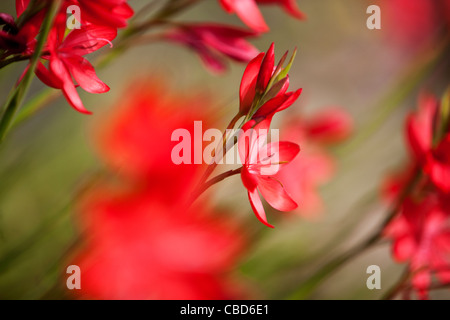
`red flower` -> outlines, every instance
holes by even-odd
[[[301,156],[296,158],[287,166],[285,170],[280,171],[276,176],[283,184],[293,200],[300,205],[295,211],[304,217],[315,218],[323,209],[323,204],[318,189],[322,185],[328,182],[334,175],[336,166],[335,161],[331,154],[327,150],[327,146],[341,142],[350,136],[353,126],[353,122],[350,116],[342,110],[335,107],[325,109],[309,118],[298,118],[291,119],[283,125],[283,130],[282,139],[292,141],[302,146],[302,152]]]
[[[246,38],[257,36],[257,33],[223,25],[213,24],[188,24],[180,26],[166,35],[166,39],[188,46],[197,52],[207,67],[214,72],[223,72],[226,68],[225,56],[239,62],[248,62],[258,54],[258,50],[247,41]]]
[[[248,192],[248,196],[253,210],[259,220],[267,226],[273,228],[268,222],[258,191],[259,191],[269,204],[274,208],[280,211],[291,211],[297,208],[297,204],[292,199],[285,190],[282,183],[273,176],[285,165],[291,161],[296,157],[300,150],[299,145],[289,142],[274,142],[266,144],[270,126],[270,121],[262,121],[258,125],[254,119],[244,125],[238,144],[240,158],[243,165],[241,175],[242,181]]]
[[[409,262],[409,266],[412,276],[412,285],[419,294],[420,298],[427,298],[428,290],[431,284],[432,274],[436,275],[440,282],[444,284],[450,283],[450,220],[449,212],[444,209],[436,196],[431,195],[420,201],[409,199],[406,200],[403,205],[400,214],[390,223],[385,231],[386,236],[393,239],[393,254],[395,259],[399,262]]]
[[[435,132],[435,124],[440,120],[437,113],[439,109],[439,103],[432,95],[422,95],[419,104],[419,110],[408,117],[406,130],[408,142],[416,161],[422,166],[424,170],[430,177],[433,183],[444,192],[450,192],[450,133],[446,133],[442,140],[438,142],[436,147],[433,145]]]
[[[287,92],[289,85],[289,78],[288,73],[295,57],[295,52],[287,67],[283,68],[288,52],[283,56],[277,66],[275,66],[274,44],[272,44],[266,54],[262,53],[250,62],[245,71],[242,80],[240,88],[240,115],[246,115],[254,110],[251,108],[258,108],[252,117],[259,121],[266,119],[270,120],[274,114],[283,110],[291,106],[298,98],[303,90],[300,89],[294,92]]]
[[[264,4],[278,4],[282,6],[288,13],[295,17],[299,19],[304,19],[305,17],[303,13],[299,9],[296,0],[220,0],[220,2],[225,11],[229,13],[236,13],[243,22],[252,29],[259,32],[265,32],[269,30],[269,29],[258,7],[257,3]]]
[[[91,114],[85,108],[76,90],[76,87],[72,80],[72,76],[83,89],[91,93],[104,93],[109,91],[109,87],[102,82],[97,76],[93,66],[83,56],[93,52],[110,43],[116,37],[117,33],[116,29],[105,27],[100,27],[92,25],[84,26],[80,29],[76,29],[71,32],[64,38],[65,26],[65,20],[57,23],[49,36],[46,49],[50,53],[42,58],[49,60],[49,66],[47,70],[43,64],[39,63],[36,73],[39,78],[46,84],[51,87],[62,90],[68,102],[78,111],[82,113]]]
[[[424,0],[387,0],[380,3],[385,23],[383,27],[389,40],[396,45],[405,46],[410,49],[419,47],[425,44],[429,44],[440,36],[447,36],[450,25],[449,2],[446,0],[438,0],[434,1]]]
[[[142,185],[154,184],[157,178],[162,191],[162,196],[167,197],[171,201],[182,202],[184,196],[190,196],[182,183],[175,185],[166,177],[174,175],[180,180],[192,181],[202,170],[200,164],[174,164],[172,160],[172,151],[177,142],[172,140],[172,136],[175,130],[180,129],[187,130],[191,137],[191,146],[195,143],[194,121],[202,120],[202,125],[204,130],[212,127],[210,118],[205,111],[213,104],[212,99],[204,94],[194,93],[184,93],[170,94],[171,90],[162,76],[156,78],[159,80],[145,80],[136,82],[125,91],[127,98],[116,105],[113,112],[100,124],[100,128],[96,127],[97,146],[108,165],[120,173],[124,177]],[[168,193],[163,190],[170,188],[174,193]],[[180,192],[176,191],[177,186],[181,188]],[[195,155],[191,151],[191,160]]]

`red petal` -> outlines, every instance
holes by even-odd
[[[77,55],[82,56],[96,51],[108,44],[111,44],[111,41],[114,40],[117,35],[117,29],[106,27],[101,27],[93,25],[89,25],[81,28],[82,29],[76,29],[69,33],[63,42],[63,43],[59,51],[63,51],[73,55]]]
[[[265,225],[271,228],[274,228],[274,226],[270,225],[267,220],[264,208],[257,190],[256,189],[252,192],[248,191],[248,195],[251,206],[257,218]]]
[[[69,72],[64,64],[60,59],[56,58],[52,58],[50,61],[50,68],[52,73],[59,75],[59,76],[63,83],[62,88],[63,93],[67,100],[71,105],[75,109],[80,112],[86,114],[92,114],[87,110],[86,110],[76,90]]]
[[[244,23],[252,29],[259,32],[267,32],[269,29],[257,5],[254,0],[236,0],[232,1],[222,1],[224,8],[229,12],[234,11]]]
[[[272,99],[267,102],[261,107],[258,110],[252,118],[263,118],[272,117],[276,113],[284,110],[291,106],[299,97],[301,95],[302,89],[300,89],[295,92],[290,92],[276,97]]]
[[[261,93],[265,92],[269,83],[271,78],[274,71],[275,62],[274,47],[274,43],[272,43],[263,60],[258,77],[256,86],[256,90]]]
[[[31,0],[16,0],[16,9],[17,17],[20,17],[28,6],[30,1]]]
[[[395,258],[398,262],[404,262],[410,260],[413,255],[416,251],[417,247],[413,237],[408,235],[399,238],[394,242],[392,250],[393,250],[393,254]]]
[[[50,87],[57,89],[62,89],[62,82],[60,78],[56,76],[49,70],[40,62],[39,62],[35,71],[38,78],[45,84]]]
[[[425,170],[429,175],[436,186],[445,192],[450,192],[450,133],[448,137],[441,142],[436,151],[428,153],[426,157],[426,161]]]
[[[298,19],[302,20],[306,18],[306,16],[300,9],[297,3],[297,0],[284,0],[283,2],[283,6],[286,12],[287,12],[294,17]]]
[[[97,77],[94,67],[89,63],[89,61],[79,56],[74,56],[65,59],[66,64],[68,67],[70,72],[73,76],[79,85],[86,91],[90,93],[98,94],[107,92],[111,89]]]
[[[313,118],[308,121],[308,128],[307,128],[309,135],[323,143],[337,143],[347,138],[350,134],[353,128],[353,121],[349,114],[340,108],[329,108],[317,114]]]
[[[419,109],[416,113],[409,116],[407,120],[407,136],[411,149],[413,153],[419,161],[422,161],[427,151],[431,149],[432,145],[433,129],[433,123],[437,108],[438,102],[432,95],[421,96],[419,104]]]
[[[287,193],[280,181],[277,180],[271,177],[260,177],[259,180],[258,188],[265,200],[274,208],[280,211],[286,212],[290,211],[295,210],[298,206]]]
[[[306,18],[305,14],[301,11],[300,10],[297,3],[297,0],[257,0],[258,3],[265,4],[277,4],[281,5],[286,12],[294,17],[298,19],[304,19]]]
[[[253,102],[255,95],[256,83],[257,79],[261,66],[264,55],[264,53],[260,53],[257,57],[250,62],[244,72],[240,88],[240,111],[243,115],[248,113],[251,106]]]

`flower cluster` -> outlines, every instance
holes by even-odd
[[[408,117],[406,128],[406,134],[413,161],[404,173],[400,174],[394,179],[390,179],[384,189],[389,193],[388,198],[398,197],[402,200],[399,210],[398,214],[388,226],[385,231],[386,236],[393,239],[393,254],[395,259],[400,262],[409,262],[411,284],[421,298],[426,298],[434,275],[443,284],[450,284],[450,135],[448,113],[448,96],[441,103],[431,95],[422,95],[419,104],[419,110]],[[411,190],[403,200],[401,191],[407,188]]]

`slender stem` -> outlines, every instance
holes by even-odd
[[[0,69],[1,69],[9,65],[10,64],[17,62],[28,60],[30,59],[30,56],[24,55],[26,56],[21,55],[17,55],[2,61],[0,61]]]
[[[223,159],[228,150],[226,149],[227,139],[227,131],[233,129],[238,121],[243,116],[239,113],[234,116],[234,117],[230,122],[226,129],[223,133],[222,138],[222,146],[219,146],[224,150],[220,153],[221,155],[222,159],[215,159],[217,155],[215,151],[214,154],[214,161],[210,164],[208,166],[204,173],[199,182],[199,187],[196,189],[201,189],[201,185],[202,185],[206,182],[209,177],[213,172],[217,166],[219,161]]]
[[[5,105],[3,113],[0,122],[0,143],[2,143],[10,127],[12,121],[17,111],[20,107],[27,93],[32,81],[36,67],[41,55],[48,35],[50,31],[57,13],[63,0],[53,0],[50,5],[47,14],[43,23],[41,32],[38,38],[34,53],[31,58],[30,65],[23,79],[12,91]]]
[[[416,168],[411,178],[408,182],[390,211],[389,211],[381,225],[368,239],[345,253],[337,257],[325,265],[311,277],[302,284],[299,289],[290,296],[291,299],[304,299],[308,297],[320,283],[328,277],[339,268],[349,261],[362,253],[379,241],[387,225],[389,224],[399,211],[405,199],[413,190],[421,176],[421,172],[419,168]]]
[[[217,176],[209,180],[200,186],[192,196],[192,201],[194,201],[200,196],[207,190],[214,185],[232,176],[237,175],[241,173],[242,167],[241,168],[233,170],[228,171]]]
[[[381,300],[392,300],[402,291],[407,287],[407,282],[408,282],[410,278],[410,274],[409,270],[405,270],[402,276],[392,288],[388,290],[386,294],[382,296]]]

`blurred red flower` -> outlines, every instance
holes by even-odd
[[[402,201],[400,210],[397,215],[388,225],[385,230],[385,235],[393,240],[393,257],[400,262],[408,262],[411,275],[411,284],[422,299],[427,298],[434,274],[442,284],[450,284],[450,199],[449,195],[450,187],[450,137],[446,127],[442,133],[437,130],[441,124],[440,102],[433,96],[429,94],[422,94],[419,99],[418,110],[407,117],[406,126],[406,138],[412,159],[404,171],[388,179],[384,185],[383,191],[386,198],[392,202],[397,199]],[[398,197],[404,194],[404,190],[409,190],[409,196],[404,200]]]
[[[327,150],[327,147],[340,142],[348,138],[352,131],[353,127],[353,122],[348,113],[336,107],[330,107],[308,118],[295,118],[288,121],[283,126],[282,139],[292,141],[299,144],[302,148],[302,154],[292,161],[285,170],[279,172],[276,177],[282,181],[286,189],[299,206],[296,212],[305,217],[312,218],[316,218],[323,208],[323,205],[318,190],[319,186],[327,182],[333,177],[335,170],[335,161],[332,156]]]
[[[197,164],[174,164],[172,160],[172,149],[180,142],[172,141],[172,135],[175,130],[181,128],[187,130],[191,136],[191,141],[186,141],[192,145],[196,142],[203,148],[205,144],[201,141],[195,141],[194,121],[202,120],[202,126],[204,130],[212,127],[211,117],[207,111],[213,100],[208,95],[197,93],[186,93],[168,94],[170,89],[163,79],[136,83],[127,89],[127,99],[120,101],[112,113],[108,113],[107,121],[103,121],[95,128],[97,140],[96,147],[100,152],[105,162],[114,170],[120,173],[122,177],[146,188],[156,185],[160,186],[161,195],[171,201],[181,202],[191,195],[186,190],[186,186],[192,186],[193,181],[202,173],[203,165]],[[179,183],[173,183],[168,177],[176,176]],[[195,157],[195,152],[191,152],[191,159]],[[166,192],[169,188],[172,192]],[[158,193],[158,188],[154,191]]]
[[[189,200],[204,168],[200,165],[175,165],[171,160],[171,152],[174,145],[170,138],[174,129],[185,128],[193,133],[192,125],[194,120],[205,118],[205,106],[210,100],[198,95],[171,94],[168,86],[160,79],[153,81],[139,81],[128,90],[126,98],[115,112],[102,119],[97,141],[103,157],[117,174],[115,179],[105,180],[85,194],[80,201],[78,220],[84,232],[86,245],[82,247],[71,263],[81,267],[83,282],[79,298],[103,299],[234,299],[243,297],[241,287],[231,279],[230,274],[244,248],[244,240],[238,226],[229,219],[225,220],[215,211],[204,197],[190,207]],[[119,178],[120,188],[116,185]],[[205,125],[211,120],[205,119]]]
[[[438,113],[440,105],[438,100],[430,94],[423,94],[419,100],[418,111],[409,115],[407,122],[407,135],[408,143],[415,159],[418,163],[430,177],[432,182],[443,192],[450,192],[450,133],[445,133],[444,137],[434,145],[436,130],[435,131],[436,124],[440,121]]]
[[[450,23],[450,2],[447,0],[416,0],[412,1],[408,0],[385,0],[380,2],[383,15],[383,21],[386,21],[386,25],[382,29],[386,31],[386,36],[395,44],[409,48],[416,48],[426,44],[430,44],[442,35],[447,36],[449,31]]]
[[[418,293],[420,298],[425,299],[428,295],[428,290],[432,282],[432,275],[436,275],[440,282],[444,284],[450,283],[450,216],[449,211],[444,208],[436,195],[430,195],[421,200],[411,199],[405,200],[399,215],[391,222],[385,230],[385,235],[393,240],[393,256],[399,262],[404,262],[408,261],[411,274],[411,281],[414,288]]]
[[[295,0],[220,0],[220,2],[225,11],[229,13],[236,13],[239,17],[247,26],[256,31],[261,32],[265,32],[269,30],[269,28],[266,23],[258,7],[258,4],[276,4],[282,6],[285,10],[288,13],[294,17],[300,19],[304,19],[305,15],[301,12]]]
[[[189,210],[176,202],[170,202],[163,199],[150,189],[140,191],[122,192],[113,191],[109,186],[101,186],[91,192],[83,201],[79,210],[81,223],[85,229],[86,243],[81,252],[71,263],[81,267],[83,280],[80,298],[87,299],[231,299],[241,297],[238,287],[227,275],[236,262],[243,245],[242,237],[235,226],[213,215],[213,211],[206,203],[201,203]],[[174,183],[179,183],[175,175],[168,177]],[[164,192],[174,192],[170,188]]]
[[[235,61],[242,62],[247,62],[254,58],[259,52],[254,46],[249,43],[246,39],[250,37],[256,37],[258,33],[224,25],[202,23],[204,24],[184,24],[171,31],[166,34],[166,39],[188,46],[198,53],[208,69],[214,72],[223,72],[227,67],[225,56]]]

